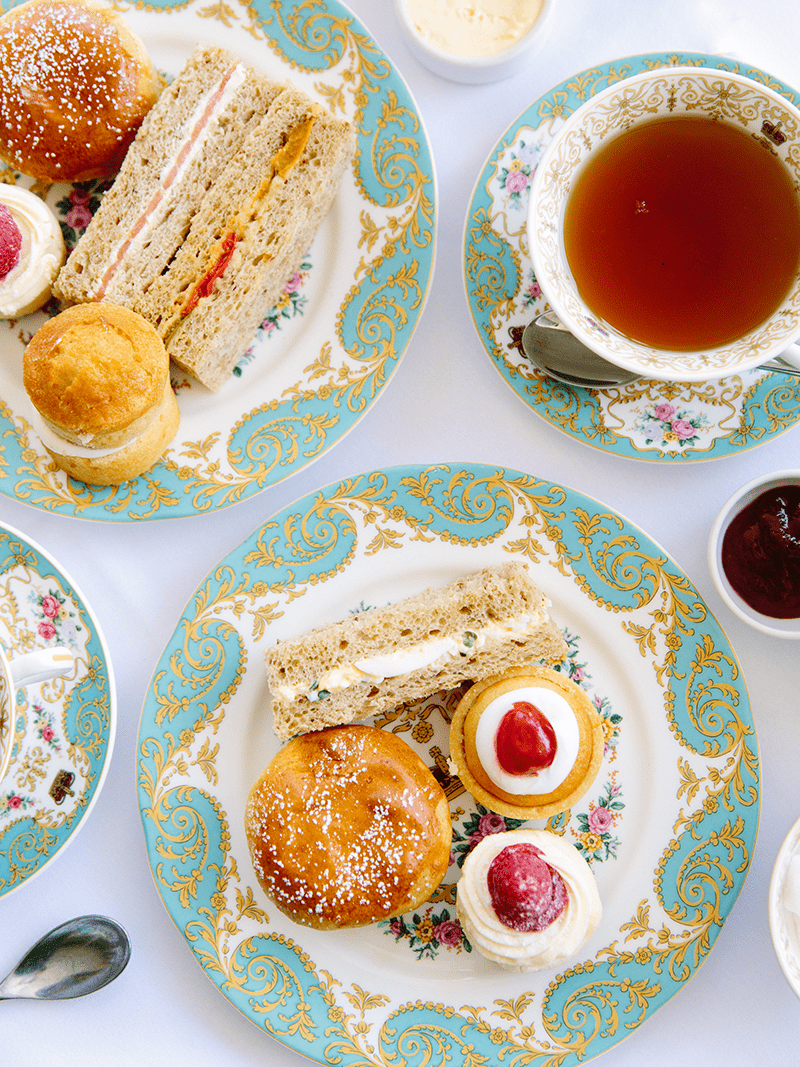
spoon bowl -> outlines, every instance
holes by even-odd
[[[89,915],[73,919],[55,928],[38,941],[0,984],[0,1000],[11,999],[59,1000],[79,997],[98,990],[116,978],[124,969],[130,959],[130,942],[124,930],[115,921],[98,915]]]

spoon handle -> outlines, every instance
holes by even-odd
[[[759,369],[773,371],[800,377],[800,367],[795,366],[783,361],[779,356],[773,359],[759,365]]]

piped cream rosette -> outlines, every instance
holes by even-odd
[[[529,820],[551,817],[569,808],[583,796],[597,776],[604,752],[604,736],[601,718],[584,690],[560,672],[539,665],[513,669],[472,686],[461,699],[452,720],[450,731],[450,753],[463,785],[473,797],[490,810],[509,817]],[[502,717],[519,699],[533,704],[548,718],[554,729],[557,742],[556,755],[551,767],[525,775],[508,775],[499,765],[495,749],[495,740]]]
[[[20,231],[21,243],[18,262],[0,281],[0,318],[11,319],[20,318],[42,307],[50,297],[52,284],[65,260],[66,250],[59,223],[51,209],[37,195],[22,187],[0,183],[0,203],[7,208]]]
[[[523,972],[555,968],[574,957],[596,929],[602,914],[602,905],[594,876],[588,864],[575,847],[550,831],[521,829],[490,835],[482,839],[466,858],[457,888],[457,912],[464,931],[470,943],[481,955],[507,969]],[[542,929],[526,931],[509,927],[501,921],[494,907],[489,887],[489,871],[493,862],[506,847],[519,844],[530,844],[539,849],[544,862],[562,878],[567,890],[566,904],[554,920]]]

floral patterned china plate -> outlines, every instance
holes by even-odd
[[[446,1067],[456,1061],[579,1064],[610,1049],[682,988],[708,955],[743,885],[756,838],[760,798],[759,752],[747,692],[734,652],[694,586],[662,549],[613,510],[579,492],[512,470],[470,464],[377,470],[332,484],[275,514],[202,580],[163,653],[146,694],[139,731],[137,773],[140,809],[152,874],[166,908],[207,975],[240,1012],[279,1041],[318,1063]],[[450,869],[430,901],[410,914],[358,930],[322,932],[293,924],[261,892],[250,863],[242,819],[248,791],[279,746],[271,722],[262,653],[277,640],[512,558],[527,561],[568,641],[569,656],[559,667],[585,689],[602,717],[606,749],[597,782],[578,806],[547,824],[586,857],[597,878],[604,911],[600,926],[580,954],[562,970],[522,975],[501,970],[471,949],[456,915],[456,885],[466,853],[485,835],[519,824],[480,808],[452,776],[447,726],[461,691],[446,692],[372,720],[410,742],[438,777],[450,800],[454,834]]]
[[[638,55],[599,65],[572,76],[530,105],[501,137],[480,174],[467,213],[464,241],[465,284],[474,324],[489,357],[508,385],[532,410],[569,436],[599,449],[630,458],[666,462],[706,460],[737,454],[770,440],[800,422],[800,380],[794,375],[755,370],[704,383],[687,383],[644,380],[601,390],[565,386],[533,368],[524,355],[521,339],[523,328],[547,307],[532,268],[526,230],[529,192],[536,165],[553,134],[576,107],[606,86],[634,74],[661,66],[692,65],[735,71],[766,84],[796,104],[800,101],[794,90],[763,71],[712,55],[691,52]]]
[[[45,552],[19,532],[0,523],[0,642],[12,658],[40,647],[63,646],[70,650],[75,662],[72,674],[17,691],[12,759],[8,772],[0,781],[0,897],[15,890],[46,867],[73,838],[96,801],[108,770],[116,729],[116,696],[108,649],[94,615],[70,579]]]
[[[157,68],[172,76],[180,70],[197,42],[220,44],[279,81],[290,80],[357,128],[357,153],[334,204],[300,270],[288,283],[276,309],[267,308],[256,338],[229,381],[215,394],[185,378],[175,379],[181,414],[181,428],[164,457],[150,472],[119,487],[89,487],[56,471],[32,429],[21,374],[21,354],[25,343],[46,317],[47,311],[0,325],[0,493],[45,510],[78,517],[119,522],[194,515],[236,503],[299,471],[335,445],[372,406],[396,369],[420,316],[427,294],[433,266],[436,207],[433,161],[421,118],[402,78],[354,16],[337,0],[317,0],[312,4],[275,5],[268,0],[225,5],[167,2],[125,8],[124,17],[143,39]],[[68,246],[74,245],[97,206],[105,186],[92,182],[73,186],[37,187],[59,216]],[[7,169],[0,172],[0,181],[31,183]]]

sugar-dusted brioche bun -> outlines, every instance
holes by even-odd
[[[299,924],[321,929],[364,926],[412,910],[428,899],[448,869],[452,834],[449,806],[445,794],[419,756],[399,736],[366,725],[347,725],[297,736],[278,751],[250,792],[245,813],[245,827],[255,874],[265,892],[283,913]]]
[[[118,484],[144,472],[154,464],[177,432],[180,414],[169,376],[169,361],[160,337],[149,323],[135,312],[106,302],[73,306],[45,323],[32,338],[23,354],[23,383],[41,423],[40,434],[45,447],[58,466],[77,479],[94,484]]]
[[[118,12],[97,0],[28,0],[0,17],[0,157],[12,168],[44,181],[80,181],[115,174],[145,115],[155,103],[163,83],[152,64],[144,45]]]

